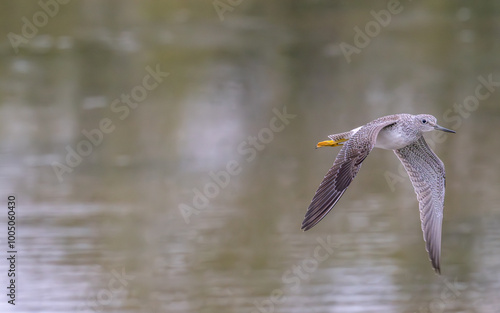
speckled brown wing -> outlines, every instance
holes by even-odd
[[[373,148],[375,144],[377,136],[380,130],[389,125],[394,124],[397,119],[397,116],[386,116],[386,117],[376,120],[365,125],[348,140],[343,146],[336,158],[333,165],[325,176],[317,190],[309,206],[301,227],[304,230],[308,230],[314,226],[327,215],[339,200],[358,172],[364,159],[365,159]]]
[[[445,189],[445,169],[443,163],[429,147],[422,136],[416,142],[401,149],[394,151],[404,166],[408,173],[416,194],[419,205],[421,224],[424,239],[426,243],[426,248],[433,267],[437,273],[440,273],[441,236]]]

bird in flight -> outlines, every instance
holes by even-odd
[[[415,191],[419,205],[421,224],[424,239],[431,263],[436,273],[440,273],[441,236],[445,188],[445,171],[444,164],[429,147],[423,137],[423,133],[435,130],[454,133],[455,131],[439,126],[435,117],[427,114],[414,115],[408,114],[396,114],[382,117],[349,131],[328,136],[330,140],[319,142],[316,147],[332,146],[342,146],[332,166],[319,186],[309,206],[301,227],[305,231],[311,229],[328,214],[337,203],[359,171],[362,163],[374,147],[393,151],[402,163],[408,174]]]

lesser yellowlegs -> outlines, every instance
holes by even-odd
[[[406,170],[413,185],[419,204],[420,217],[424,240],[432,265],[436,272],[440,273],[441,234],[445,189],[445,169],[443,163],[429,147],[422,134],[434,130],[455,133],[455,131],[439,126],[434,116],[425,114],[416,115],[406,114],[396,114],[382,117],[350,131],[329,136],[330,140],[319,142],[316,147],[331,146],[343,146],[336,158],[333,165],[325,176],[316,192],[308,209],[302,224],[302,230],[308,230],[314,226],[327,215],[340,199],[358,172],[363,161],[374,147],[394,151]]]

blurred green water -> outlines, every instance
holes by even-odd
[[[221,2],[230,6],[221,16],[214,1],[134,1],[72,2],[65,4],[15,52],[8,33],[23,35],[24,16],[30,21],[44,9],[34,1],[0,3],[0,137],[2,196],[14,193],[18,199],[19,277],[17,311],[179,312],[464,312],[494,312],[500,306],[495,292],[500,286],[499,169],[497,127],[500,117],[496,85],[477,105],[469,101],[484,78],[500,81],[497,57],[500,7],[494,2],[400,2],[401,9],[348,63],[339,44],[355,45],[356,26],[363,30],[374,18],[370,11],[388,10],[388,2],[257,1]],[[433,145],[446,166],[448,179],[443,232],[442,277],[434,276],[424,248],[414,193],[393,153],[373,150],[352,186],[329,217],[308,233],[300,231],[301,219],[320,181],[339,149],[314,149],[315,143],[330,134],[349,130],[380,116],[402,112],[435,114],[441,125],[458,131]],[[192,206],[195,195],[214,183],[213,173],[222,173],[231,162],[238,163],[238,173],[230,176],[226,187],[213,189],[213,196],[202,209],[185,216],[178,205]],[[285,109],[295,116],[269,135],[274,118]],[[84,147],[85,133],[99,129],[103,135],[99,144]],[[68,154],[79,149],[91,148],[75,167],[68,165]],[[324,241],[332,243],[332,249],[320,263],[314,255]],[[147,77],[156,67],[170,74],[159,81]],[[102,132],[101,121],[109,120],[114,129],[108,133]],[[68,166],[58,178],[54,163]],[[4,300],[0,305],[13,312]],[[158,82],[151,90],[144,86]]]

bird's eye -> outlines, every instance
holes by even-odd
[[[421,121],[424,125],[425,123],[426,125],[427,121],[426,119],[422,119]]]

